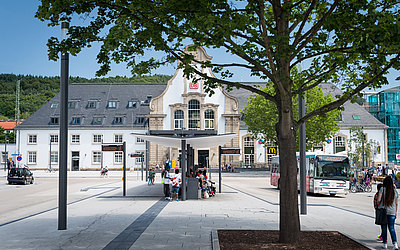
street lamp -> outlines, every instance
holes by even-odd
[[[68,142],[68,110],[67,106],[68,102],[68,87],[69,65],[69,54],[65,51],[61,51],[61,63],[60,86],[60,116],[59,151],[60,155],[59,160],[59,195],[58,218],[58,230],[66,230],[67,226],[67,164]],[[69,26],[69,22],[62,22],[61,27],[62,35],[61,39],[65,40],[68,32]]]

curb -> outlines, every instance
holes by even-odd
[[[211,240],[212,250],[220,250],[218,235],[216,228],[215,230],[214,228],[211,232]]]
[[[355,239],[349,235],[338,231],[339,233],[347,237],[361,245],[365,247],[366,248],[371,249],[369,250],[374,250],[375,248],[370,247],[363,243]]]

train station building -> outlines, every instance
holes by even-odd
[[[241,111],[253,93],[243,89],[236,89],[228,92],[219,86],[211,96],[206,93],[202,81],[197,82],[184,76],[182,69],[178,69],[168,83],[71,83],[69,87],[69,99],[68,170],[95,170],[107,165],[109,169],[122,169],[122,152],[102,152],[101,145],[105,143],[119,143],[126,142],[126,155],[141,153],[143,157],[127,158],[127,168],[136,168],[146,161],[150,167],[160,166],[169,160],[178,162],[180,155],[180,147],[169,147],[152,142],[147,143],[137,134],[148,135],[159,135],[166,131],[173,132],[177,135],[194,131],[203,131],[202,133],[211,135],[234,134],[233,138],[223,145],[225,147],[240,148],[240,155],[222,155],[221,163],[243,168],[256,168],[268,166],[269,159],[278,152],[274,144],[255,139],[251,136],[242,118]],[[58,94],[17,127],[17,143],[16,150],[22,157],[21,164],[26,164],[32,169],[58,168],[58,142],[60,107],[60,95]],[[328,153],[346,152],[348,150],[349,128],[353,126],[362,126],[368,139],[372,139],[380,143],[380,151],[374,157],[374,163],[386,164],[386,144],[385,135],[387,127],[357,104],[346,103],[340,123],[342,128],[336,137],[316,148]],[[218,146],[207,147],[194,149],[194,164],[218,168]],[[193,53],[197,61],[212,60],[204,49],[200,47]],[[324,94],[337,93],[338,89],[333,84],[321,84]],[[211,69],[198,67],[207,75],[213,77]]]

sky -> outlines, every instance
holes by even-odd
[[[15,0],[11,1],[2,1],[0,8],[0,44],[0,73],[27,74],[41,76],[56,76],[60,74],[60,62],[48,61],[46,44],[48,39],[52,36],[60,38],[61,32],[59,27],[48,27],[46,22],[42,22],[34,17],[34,15],[39,5],[39,1],[33,0]],[[70,75],[91,78],[95,77],[95,72],[100,68],[96,61],[96,57],[100,47],[95,45],[92,47],[84,50],[75,57],[70,56]],[[207,49],[207,54],[213,57],[212,62],[217,63],[226,63],[234,60],[233,56],[226,54],[224,49]],[[111,71],[107,76],[132,76],[130,70],[123,64],[112,64]],[[260,81],[255,77],[251,77],[247,71],[237,69],[232,71],[236,74],[232,79],[234,81]],[[392,70],[388,74],[389,85],[383,86],[380,90],[398,86],[400,85],[400,81],[394,79],[400,76],[400,72]],[[153,71],[152,74],[157,74],[174,75],[176,68],[176,63]],[[75,22],[79,22],[84,24],[88,20],[74,19],[71,25]]]

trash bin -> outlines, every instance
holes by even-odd
[[[187,189],[187,199],[197,199],[201,198],[198,193],[198,179],[196,178],[188,178]]]

